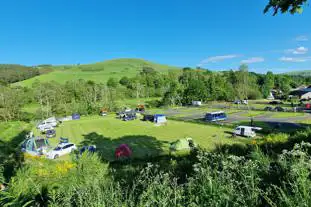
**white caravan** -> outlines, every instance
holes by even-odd
[[[256,132],[255,131],[263,129],[259,127],[243,126],[239,126],[237,127],[236,128],[233,133],[235,135],[249,137],[254,137],[256,136]]]
[[[45,131],[51,129],[52,129],[57,126],[57,121],[55,117],[50,117],[52,118],[49,118],[45,120],[44,120],[37,125],[37,129],[39,129],[41,131]]]

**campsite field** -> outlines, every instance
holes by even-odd
[[[208,150],[213,150],[216,145],[239,143],[248,143],[249,140],[242,138],[231,138],[231,134],[225,132],[231,131],[231,129],[218,126],[214,126],[169,120],[166,126],[156,126],[150,122],[144,122],[138,119],[137,120],[125,122],[118,119],[116,119],[113,115],[105,117],[94,116],[90,117],[82,117],[81,120],[65,122],[56,129],[57,133],[57,137],[51,139],[51,144],[55,146],[58,142],[60,137],[67,137],[72,142],[79,146],[86,145],[91,145],[95,144],[98,148],[98,150],[105,159],[110,160],[114,159],[114,151],[117,146],[124,143],[129,145],[133,151],[133,157],[140,158],[147,156],[154,156],[167,154],[169,150],[169,143],[181,138],[190,137],[200,146]]]

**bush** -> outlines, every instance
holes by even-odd
[[[0,193],[0,205],[5,206],[107,206],[311,206],[311,158],[310,154],[311,144],[303,142],[296,145],[290,150],[285,150],[277,156],[270,157],[260,150],[261,145],[255,145],[247,150],[245,155],[238,156],[222,152],[208,152],[200,151],[193,157],[189,157],[190,162],[186,162],[186,158],[162,160],[154,160],[155,164],[149,163],[144,167],[130,163],[120,163],[111,168],[113,164],[104,163],[95,155],[83,154],[80,158],[72,157],[72,161],[52,161],[39,158],[28,158],[25,166],[17,171],[16,175],[10,181],[8,191]],[[286,140],[286,135],[282,134],[270,135],[272,144],[277,144]],[[135,175],[126,180],[119,176],[123,173]],[[301,137],[310,135],[309,130],[305,133],[301,132],[294,136]],[[181,181],[179,175],[188,170],[186,178]],[[127,167],[127,171],[122,170]],[[123,178],[128,177],[124,174]]]

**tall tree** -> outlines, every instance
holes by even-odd
[[[275,84],[274,77],[273,73],[269,71],[269,73],[268,71],[264,79],[263,89],[262,87],[263,96],[266,97],[270,94],[270,92],[274,87]]]
[[[239,68],[239,70],[237,74],[237,78],[238,82],[237,87],[238,95],[240,99],[246,99],[248,98],[247,94],[248,88],[248,80],[249,76],[248,71],[248,66],[246,64],[242,64]]]
[[[264,12],[265,13],[267,13],[271,8],[273,11],[273,15],[275,15],[279,13],[279,12],[284,13],[288,11],[292,14],[299,13],[301,13],[303,10],[303,5],[304,5],[309,1],[307,0],[269,0],[269,2],[267,6],[265,7]]]

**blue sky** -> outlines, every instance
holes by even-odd
[[[224,1],[199,0],[195,1],[165,0],[150,1],[138,0],[105,0],[50,0],[7,0],[1,2],[0,15],[0,63],[14,63],[30,65],[43,64],[60,64],[91,63],[110,59],[127,57],[142,58],[160,63],[181,66],[201,66],[212,70],[235,69],[243,62],[247,63],[252,70],[258,72],[265,72],[269,70],[276,72],[282,72],[293,70],[311,69],[311,7],[306,7],[302,15],[280,15],[273,17],[269,14],[264,15],[262,11],[268,0],[248,1],[244,0]]]

